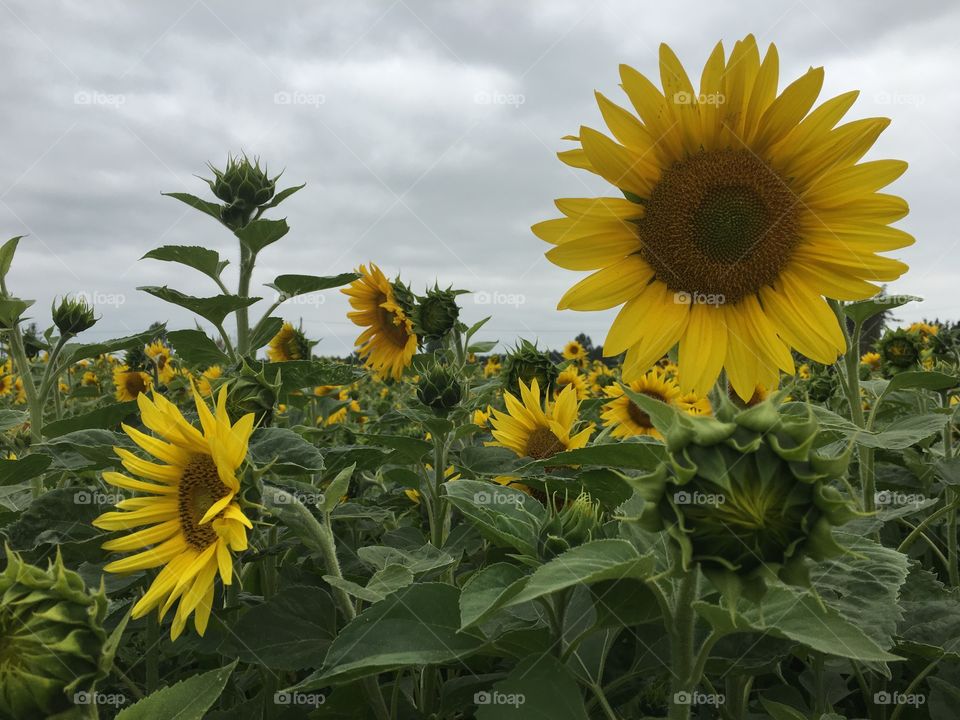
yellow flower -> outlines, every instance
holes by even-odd
[[[99,386],[99,380],[95,372],[91,371],[84,371],[81,382],[85,386]]]
[[[461,474],[456,472],[454,466],[450,465],[445,469],[444,478],[444,482],[452,482],[461,478]],[[408,499],[417,504],[421,503],[421,495],[419,490],[408,488],[403,491]],[[433,465],[426,464],[426,468],[431,474],[433,470]]]
[[[873,370],[879,371],[882,363],[882,359],[879,353],[875,352],[867,352],[860,357],[860,364],[868,366]]]
[[[555,394],[559,392],[565,387],[572,387],[576,394],[577,400],[584,400],[587,396],[587,389],[586,380],[574,364],[560,372],[555,383],[554,388]]]
[[[171,349],[160,340],[156,340],[144,348],[145,353],[155,365],[157,369],[157,375],[161,384],[168,384],[177,374],[171,363]]]
[[[115,387],[115,399],[122,402],[135,400],[142,393],[148,392],[152,385],[152,379],[146,372],[132,371],[125,365],[114,368],[113,373],[113,380]]]
[[[267,355],[270,362],[279,362],[309,359],[310,353],[310,345],[301,331],[293,327],[292,323],[284,323],[279,331],[270,341],[267,348]]]
[[[810,368],[808,364],[804,363],[797,368],[797,376],[801,379],[805,380],[810,378]]]
[[[695,393],[685,393],[676,398],[675,404],[690,415],[701,416],[707,416],[712,414],[712,407],[708,398],[696,395]]]
[[[621,438],[644,435],[662,439],[661,433],[654,427],[649,415],[633,402],[625,393],[621,383],[605,388],[605,395],[612,399],[604,405],[600,415],[604,425],[611,428],[611,436]],[[676,381],[666,376],[661,369],[655,367],[639,378],[628,383],[631,391],[659,400],[670,405],[677,405],[682,391]]]
[[[6,396],[10,395],[14,387],[15,379],[13,375],[9,374],[0,375],[0,397]]]
[[[332,392],[336,390],[338,386],[328,385],[322,385],[314,387],[314,395],[319,397],[323,397],[328,395]]]
[[[354,309],[347,317],[357,325],[366,328],[355,341],[358,351],[366,366],[380,375],[400,379],[405,368],[410,364],[419,344],[413,329],[413,324],[396,300],[393,287],[378,267],[371,262],[369,271],[362,264],[357,271],[362,275],[341,292],[349,296],[349,302]]]
[[[585,358],[587,354],[583,346],[576,340],[570,340],[564,347],[562,354],[565,359],[570,360],[581,360]]]
[[[491,421],[494,440],[484,444],[508,448],[519,456],[543,459],[563,451],[581,448],[587,444],[593,428],[589,427],[576,434],[572,434],[578,418],[579,403],[573,387],[567,387],[562,390],[553,404],[546,397],[541,408],[540,390],[537,380],[533,379],[529,387],[520,379],[519,383],[522,402],[509,392],[503,393],[507,412],[495,410]]]
[[[17,404],[24,404],[26,401],[26,393],[22,378],[17,376],[14,383],[15,394],[15,398],[14,402]]]
[[[577,147],[559,155],[567,164],[599,174],[626,197],[557,200],[563,218],[535,224],[533,233],[554,246],[546,255],[554,264],[571,270],[593,272],[563,295],[558,308],[592,312],[622,306],[602,347],[609,357],[626,351],[623,376],[628,380],[638,377],[677,344],[682,389],[705,395],[724,367],[738,397],[748,399],[757,385],[776,386],[780,371],[794,373],[791,347],[815,361],[831,365],[845,349],[844,333],[824,297],[854,301],[876,295],[880,284],[898,278],[908,266],[877,254],[911,245],[913,237],[888,225],[906,215],[909,207],[901,197],[877,192],[903,174],[907,163],[888,159],[857,164],[890,121],[874,117],[837,125],[858,95],[851,91],[814,108],[823,83],[823,68],[812,68],[777,95],[779,55],[772,44],[762,60],[753,35],[736,43],[728,59],[719,43],[711,53],[697,90],[671,48],[660,47],[661,91],[635,69],[621,65],[621,82],[636,114],[597,94],[600,110],[616,141],[589,127],[580,127]]]
[[[222,368],[218,365],[213,365],[204,370],[197,383],[197,387],[203,397],[210,397],[213,393],[213,388],[210,380],[219,379],[222,375]]]
[[[484,366],[483,371],[484,377],[487,378],[501,374],[500,373],[502,368],[500,360],[498,356],[489,357]]]
[[[491,406],[487,404],[486,410],[478,409],[475,410],[472,415],[472,423],[481,427],[486,427],[489,421],[493,411]]]
[[[118,511],[103,513],[92,524],[106,531],[126,531],[149,526],[103,544],[105,550],[124,552],[150,547],[134,555],[107,564],[104,570],[121,574],[163,566],[150,587],[134,606],[131,617],[138,618],[159,607],[160,620],[179,599],[171,630],[171,639],[179,637],[192,613],[198,634],[204,633],[211,613],[216,575],[226,584],[233,583],[232,553],[247,549],[246,529],[253,528],[235,499],[240,487],[236,473],[245,460],[255,415],[247,414],[232,426],[226,410],[227,390],[222,387],[213,413],[194,388],[194,399],[202,431],[188,422],[177,407],[155,392],[152,399],[142,394],[137,398],[143,424],[156,434],[151,436],[124,424],[126,434],[160,463],[148,461],[123,448],[114,449],[128,472],[144,479],[138,479],[116,472],[104,472],[104,481],[120,488],[148,494],[117,502]]]

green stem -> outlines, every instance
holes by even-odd
[[[691,706],[689,702],[677,702],[685,696],[689,699],[696,687],[700,677],[693,677],[695,669],[694,648],[695,613],[692,606],[697,599],[699,574],[697,568],[684,573],[675,598],[672,627],[667,627],[670,637],[672,675],[669,702],[668,720],[689,720]]]
[[[946,489],[946,495],[949,505],[954,510],[948,515],[947,528],[948,574],[950,585],[956,588],[960,583],[960,556],[957,545],[958,515],[956,507],[960,496],[956,488],[951,486]],[[953,430],[952,415],[948,415],[943,432],[943,449],[944,459],[948,461],[953,457]],[[943,408],[949,409],[949,397],[947,393],[941,394]]]
[[[604,716],[609,720],[619,720],[604,693],[602,688],[599,683],[595,683],[590,686],[600,705],[604,713]]]
[[[936,668],[939,663],[940,658],[931,662],[917,675],[913,679],[902,695],[906,696],[911,695],[914,691],[926,677],[926,676]],[[897,705],[890,717],[890,720],[897,720],[908,705],[902,703]]]
[[[249,289],[256,258],[256,254],[251,252],[241,244],[238,290],[237,295],[242,298],[249,298]],[[247,306],[236,310],[237,328],[237,353],[242,357],[246,354],[249,344],[249,314]]]
[[[915,542],[927,527],[939,518],[957,509],[958,504],[956,500],[948,504],[928,516],[915,527],[901,543],[898,548],[898,552],[905,553],[910,546]]]
[[[159,688],[159,657],[160,643],[159,620],[156,612],[150,612],[147,616],[146,639],[147,646],[145,663],[146,673],[146,694],[151,694]]]
[[[433,437],[434,443],[434,481],[431,496],[432,500],[430,508],[431,516],[431,542],[437,549],[441,549],[446,540],[448,507],[442,493],[442,486],[445,480],[446,456],[446,434]]]

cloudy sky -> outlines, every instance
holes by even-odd
[[[194,295],[216,294],[206,278],[189,270],[139,257],[160,244],[204,244],[234,259],[236,241],[221,226],[160,192],[202,192],[206,160],[221,164],[229,150],[259,155],[289,183],[308,186],[282,206],[293,231],[262,255],[254,286],[283,273],[336,274],[371,259],[419,289],[435,280],[478,293],[462,298],[467,322],[492,314],[485,339],[537,338],[553,348],[582,331],[601,341],[612,316],[555,311],[556,300],[577,277],[543,259],[544,245],[529,232],[530,224],[553,216],[552,198],[611,194],[603,182],[556,160],[562,136],[585,124],[602,127],[592,91],[620,99],[617,68],[623,61],[656,78],[657,46],[667,41],[696,78],[712,46],[754,33],[762,47],[773,41],[781,53],[781,86],[813,65],[827,68],[823,98],[857,87],[863,92],[850,117],[889,116],[894,120],[870,156],[905,158],[909,172],[891,188],[911,203],[911,214],[901,224],[918,242],[899,254],[912,268],[889,292],[920,294],[926,302],[898,312],[903,319],[938,316],[958,319],[956,259],[958,194],[956,114],[960,107],[960,5],[947,2],[768,0],[735,3],[545,0],[541,2],[381,0],[265,3],[233,0],[170,0],[160,3],[0,0],[3,111],[0,115],[0,236],[25,235],[9,281],[13,293],[39,301],[34,316],[46,324],[51,299],[64,292],[84,292],[98,299],[102,320],[88,335],[98,339],[140,330],[156,319],[188,327],[192,317],[135,288],[164,284]],[[343,296],[332,292],[284,310],[331,354],[347,353],[355,335]]]

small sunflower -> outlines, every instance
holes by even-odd
[[[487,359],[483,369],[483,373],[485,378],[493,377],[500,374],[502,368],[500,360],[498,356],[492,356]]]
[[[689,415],[698,416],[708,416],[712,414],[712,407],[708,398],[692,393],[685,393],[676,398],[675,405]]]
[[[611,436],[621,438],[646,435],[662,440],[662,435],[654,427],[649,415],[633,402],[625,393],[622,385],[616,384],[605,388],[605,395],[611,400],[604,405],[601,414],[604,425],[611,428]],[[659,368],[653,368],[639,378],[630,382],[629,387],[633,392],[657,399],[669,405],[676,405],[681,393],[680,387],[676,381],[667,377]]]
[[[13,375],[9,374],[0,375],[0,397],[9,396],[14,388],[15,379]]]
[[[671,48],[660,45],[661,90],[639,72],[623,64],[620,69],[622,85],[637,114],[597,94],[600,111],[616,140],[585,126],[574,139],[581,147],[559,154],[566,164],[594,172],[612,184],[625,197],[560,199],[555,203],[565,217],[536,224],[532,232],[554,246],[546,255],[555,264],[568,270],[593,272],[563,295],[558,308],[592,312],[622,306],[602,347],[609,357],[625,352],[624,379],[638,377],[677,344],[682,388],[705,395],[724,367],[738,397],[749,398],[758,384],[775,387],[780,371],[793,374],[792,348],[815,361],[831,365],[846,347],[839,321],[824,299],[859,300],[877,295],[880,284],[898,278],[908,266],[877,254],[906,247],[914,241],[907,232],[888,226],[908,214],[908,204],[898,196],[877,192],[903,174],[907,163],[895,160],[860,161],[890,120],[870,117],[838,125],[859,94],[850,91],[814,107],[823,84],[823,68],[812,68],[778,94],[779,59],[773,44],[762,59],[753,35],[736,43],[728,59],[719,43],[707,60],[698,93]]]
[[[592,426],[572,435],[578,418],[579,403],[572,387],[563,388],[553,404],[546,397],[541,407],[540,390],[537,380],[533,379],[528,387],[521,379],[519,384],[522,401],[509,392],[503,393],[507,412],[493,410],[494,416],[491,420],[493,440],[484,444],[508,448],[521,457],[530,457],[536,460],[547,458],[559,452],[585,447],[593,430]]]
[[[284,323],[282,327],[270,341],[267,350],[268,359],[272,362],[278,362],[310,359],[310,344],[302,332],[290,323]]]
[[[222,377],[222,368],[218,365],[213,365],[204,370],[197,382],[197,387],[203,397],[211,397],[213,393],[213,387],[210,381],[216,380]]]
[[[150,462],[122,448],[114,449],[126,469],[143,480],[115,472],[104,472],[104,480],[116,487],[151,494],[118,502],[118,511],[104,513],[92,523],[102,530],[115,531],[151,526],[102,544],[104,549],[124,552],[152,546],[148,549],[105,566],[107,572],[125,573],[163,566],[146,593],[133,607],[132,617],[138,618],[159,607],[160,620],[179,599],[171,630],[172,640],[181,634],[190,615],[194,613],[194,625],[200,636],[205,633],[213,601],[215,579],[218,573],[225,585],[233,582],[232,552],[247,549],[247,530],[253,527],[235,499],[240,487],[236,474],[246,458],[249,439],[254,427],[254,414],[247,414],[232,426],[226,409],[227,391],[222,387],[213,413],[194,388],[194,399],[202,431],[190,424],[176,406],[155,392],[152,399],[143,394],[137,398],[143,424],[156,434],[154,437],[124,424],[123,429],[137,445],[165,464]]]
[[[565,359],[578,361],[583,359],[586,357],[587,353],[582,344],[576,340],[570,340],[564,347],[562,354]]]
[[[860,357],[860,364],[868,367],[872,370],[877,371],[881,370],[882,360],[881,355],[876,352],[867,352]]]
[[[362,265],[357,269],[361,276],[340,292],[349,296],[353,312],[348,313],[348,318],[357,325],[366,328],[358,337],[355,343],[366,365],[379,375],[400,379],[405,368],[410,365],[418,346],[418,339],[413,329],[413,323],[397,301],[393,286],[377,266],[371,262],[369,269]]]
[[[588,396],[586,378],[580,373],[576,365],[571,365],[559,373],[554,388],[554,393],[556,394],[566,387],[572,387],[576,394],[577,400],[583,400]]]
[[[140,394],[148,392],[152,385],[152,379],[146,372],[130,370],[125,364],[113,369],[113,380],[115,387],[115,397],[120,402],[136,400]]]
[[[173,367],[171,360],[172,356],[171,349],[160,340],[156,340],[143,348],[146,355],[156,367],[157,371],[157,376],[161,384],[168,384],[177,374]]]

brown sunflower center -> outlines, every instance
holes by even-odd
[[[644,217],[636,222],[643,247],[641,254],[654,270],[657,278],[675,292],[693,296],[693,301],[718,304],[735,302],[777,279],[797,243],[799,200],[779,174],[748,150],[721,150],[695,154],[665,170],[646,203]]]
[[[220,480],[216,465],[209,455],[195,455],[184,468],[178,491],[178,505],[180,525],[188,543],[197,550],[203,550],[216,540],[217,536],[211,521],[201,526],[199,522],[214,503],[229,493],[229,489]]]
[[[653,424],[648,413],[644,411],[637,405],[633,401],[628,399],[627,411],[629,416],[632,421],[641,427],[646,429],[653,428]],[[646,390],[639,393],[665,403],[669,401],[661,394],[655,391],[650,390]]]
[[[378,307],[378,316],[380,332],[394,345],[400,348],[405,348],[409,336],[406,328],[406,324],[399,316],[396,312],[386,309],[382,307]],[[383,301],[387,301],[385,297]]]
[[[537,428],[530,435],[527,441],[526,450],[526,455],[536,460],[544,459],[552,456],[565,449],[563,444],[552,431],[546,428]]]
[[[127,393],[136,398],[140,393],[144,393],[148,390],[142,373],[134,371],[135,372],[128,372],[124,374],[124,386]]]

